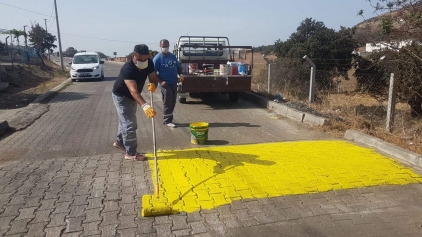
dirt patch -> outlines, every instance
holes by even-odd
[[[0,109],[14,109],[24,107],[33,101],[39,96],[45,93],[58,85],[67,79],[68,79],[68,72],[61,72],[60,67],[56,64],[47,60],[45,66],[20,64],[12,66],[13,65],[1,65],[0,76],[2,82],[9,82],[9,87],[5,90],[0,92]]]

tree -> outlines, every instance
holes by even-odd
[[[7,55],[6,45],[2,42],[0,40],[0,55]]]
[[[37,23],[34,23],[36,24],[31,26],[31,30],[28,33],[30,45],[34,47],[36,50],[37,54],[42,61],[42,62],[44,66],[44,61],[42,56],[40,54],[44,54],[46,50],[50,51],[52,49],[57,47],[54,43],[56,40],[56,36],[53,35],[49,33],[44,29]]]
[[[390,73],[394,72],[399,85],[398,90],[398,94],[400,98],[408,103],[412,110],[411,115],[422,117],[422,43],[422,0],[395,0],[391,1],[381,0],[367,0],[374,8],[376,13],[384,14],[380,16],[381,20],[378,26],[379,35],[383,36],[385,42],[378,42],[387,45],[391,48],[375,54],[372,58],[373,65],[379,65],[385,71]],[[386,56],[386,60],[380,61],[380,56]],[[377,42],[373,39],[369,39],[368,42]],[[363,16],[362,10],[357,14]],[[403,46],[404,42],[408,43]]]
[[[14,29],[10,31],[10,34],[12,34],[14,38],[14,40],[15,38],[18,44],[19,49],[20,47],[20,39],[19,41],[20,36],[22,36],[26,37],[26,35],[24,31]]]
[[[311,18],[307,18],[301,22],[295,33],[292,33],[288,40],[284,41],[278,40],[275,43],[275,55],[279,58],[288,58],[299,59],[306,55],[312,59],[318,70],[323,70],[332,71],[336,74],[342,75],[347,79],[347,71],[350,69],[353,56],[352,52],[358,48],[358,44],[356,40],[353,39],[354,29],[343,27],[337,32],[333,29],[327,28],[324,23],[315,20]]]
[[[65,55],[69,57],[73,57],[78,51],[73,47],[68,47],[64,52]]]
[[[100,58],[110,58],[108,56],[101,52],[97,52],[100,56]]]

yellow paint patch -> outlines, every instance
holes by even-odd
[[[334,190],[383,185],[401,185],[422,182],[422,177],[391,159],[381,155],[370,149],[360,147],[344,141],[303,141],[299,142],[286,142],[190,149],[158,152],[158,156],[160,191],[160,200],[153,195],[144,195],[142,201],[143,208],[149,208],[160,207],[164,205],[172,207],[174,213],[181,212],[193,212],[202,209],[211,209],[240,199],[263,198],[287,195],[314,193]],[[151,157],[148,161],[155,181],[154,162]]]

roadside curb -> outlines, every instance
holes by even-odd
[[[390,143],[384,141],[380,139],[360,132],[353,130],[347,130],[344,136],[345,139],[353,141],[366,146],[369,146],[378,150],[393,157],[409,163],[418,167],[422,167],[422,155],[413,152]]]
[[[49,110],[47,105],[40,104],[55,95],[61,90],[67,86],[73,81],[69,78],[57,86],[45,93],[39,96],[32,102],[27,106],[20,109],[13,113],[5,120],[0,122],[0,137],[5,134],[7,130],[20,130],[25,128],[32,124],[38,118]],[[22,116],[24,118],[18,118]]]
[[[253,102],[259,106],[267,108],[280,115],[284,117],[303,123],[313,126],[323,126],[327,123],[328,119],[308,113],[297,110],[285,105],[271,101],[264,97],[248,92],[241,93],[241,97],[248,100]]]
[[[63,82],[49,91],[40,96],[34,100],[31,104],[40,103],[54,95],[58,93],[57,92],[69,85],[72,82],[70,78],[69,78]]]

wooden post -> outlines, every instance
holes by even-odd
[[[393,129],[394,125],[395,108],[396,104],[396,88],[394,80],[394,73],[391,73],[390,77],[389,92],[388,102],[387,115],[386,130],[391,133]]]

